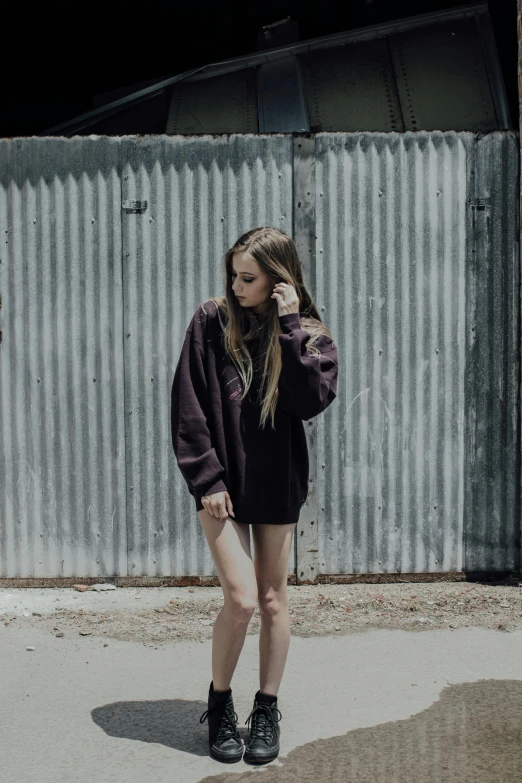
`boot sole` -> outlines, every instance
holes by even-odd
[[[279,744],[273,754],[269,756],[264,756],[262,757],[254,755],[250,755],[246,750],[243,756],[243,761],[256,764],[268,763],[272,761],[279,756],[280,749]]]
[[[233,763],[238,762],[242,759],[243,755],[243,747],[238,755],[221,755],[216,751],[210,748],[210,756],[214,759],[221,762],[229,763]]]

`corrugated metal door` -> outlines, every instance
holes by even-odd
[[[123,202],[148,202],[144,212],[123,211],[125,395],[125,421],[127,452],[127,510],[129,553],[129,575],[208,575],[217,573],[191,498],[177,467],[172,449],[170,427],[170,388],[186,329],[197,305],[224,290],[223,252],[246,230],[261,225],[275,225],[292,232],[292,137],[278,135],[258,136],[149,137],[124,141]],[[295,539],[288,572],[294,573]]]
[[[0,361],[0,577],[55,577],[125,575],[127,567],[123,390],[120,143],[110,138],[0,140],[0,295],[2,299]]]
[[[514,132],[497,132],[482,138],[469,133],[414,132],[316,135],[316,302],[324,308],[324,319],[339,342],[340,373],[338,399],[323,416],[318,434],[319,486],[319,573],[383,573],[518,569],[520,538],[519,515],[518,381],[519,361],[518,146]]]

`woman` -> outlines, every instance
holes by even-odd
[[[337,394],[337,349],[303,283],[301,266],[293,240],[277,228],[256,228],[241,236],[225,256],[226,296],[213,298],[198,307],[188,327],[172,385],[171,412],[173,446],[178,464],[193,498],[223,588],[224,602],[213,628],[212,672],[207,711],[201,716],[200,723],[208,717],[210,756],[221,761],[265,763],[278,757],[280,732],[277,696],[287,656],[290,638],[290,620],[287,604],[288,563],[292,537],[308,491],[308,452],[303,423],[325,410]],[[260,613],[260,688],[254,698],[249,739],[243,754],[230,685],[244,641],[248,624],[258,602]],[[254,543],[254,562],[250,550],[250,524]]]

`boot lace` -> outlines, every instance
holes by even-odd
[[[275,733],[275,724],[281,720],[282,715],[278,708],[272,708],[265,704],[257,704],[251,712],[247,719],[246,723],[247,727],[252,717],[253,718],[250,733],[250,739],[263,739],[268,743],[270,743]],[[279,713],[279,719],[275,716],[274,712]]]
[[[216,741],[223,741],[230,738],[239,739],[239,733],[237,727],[238,716],[231,703],[227,705],[223,714],[217,736]],[[202,715],[199,722],[204,723],[210,713],[217,712],[218,710],[207,709]]]

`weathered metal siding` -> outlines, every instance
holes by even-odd
[[[224,291],[224,252],[245,230],[262,225],[275,225],[292,232],[292,138],[288,136],[242,136],[224,137],[157,137],[124,141],[123,199],[148,201],[145,213],[123,215],[124,282],[125,410],[128,480],[127,514],[129,543],[129,575],[207,575],[217,573],[195,510],[195,506],[175,462],[170,433],[170,387],[188,324],[198,304]],[[288,572],[294,573],[295,539]]]
[[[0,140],[0,281],[2,342],[0,349],[0,575],[7,577],[126,575],[125,453],[123,403],[120,146],[118,140],[102,139],[26,139]]]
[[[257,225],[276,225],[297,236],[308,285],[339,347],[340,373],[337,401],[309,427],[311,498],[298,527],[298,575],[479,570],[517,570],[520,550],[519,356],[518,140],[513,132],[488,134],[419,132],[323,134],[313,137],[270,136],[26,139],[0,140],[0,440],[0,577],[215,575],[216,571],[193,505],[174,458],[170,430],[170,388],[187,326],[197,305],[224,289],[223,253],[242,232]],[[128,199],[149,202],[141,214],[121,210]],[[294,573],[295,537],[288,572]]]
[[[480,256],[480,265],[469,260],[474,238],[469,222],[470,173],[474,165],[475,136],[465,133],[422,132],[399,134],[325,134],[316,136],[317,291],[313,292],[338,343],[341,370],[338,400],[325,413],[319,433],[319,573],[424,572],[518,568],[518,497],[517,404],[519,295],[516,214],[516,142],[514,134],[493,134],[477,160],[477,180],[493,198],[489,243]],[[470,398],[477,399],[480,433],[490,447],[465,445],[465,418],[474,414],[465,407]],[[475,306],[480,358],[466,353],[471,345],[466,320],[466,296]],[[480,266],[480,300],[471,284],[474,267]],[[470,362],[476,374],[470,388]],[[495,490],[487,491],[488,476]]]
[[[518,570],[520,566],[520,438],[519,434],[520,302],[518,173],[519,169],[518,139],[513,132],[489,134],[476,140],[468,158],[470,202],[468,213],[468,234],[466,314],[466,396],[465,400],[466,428],[464,531],[465,570]]]

